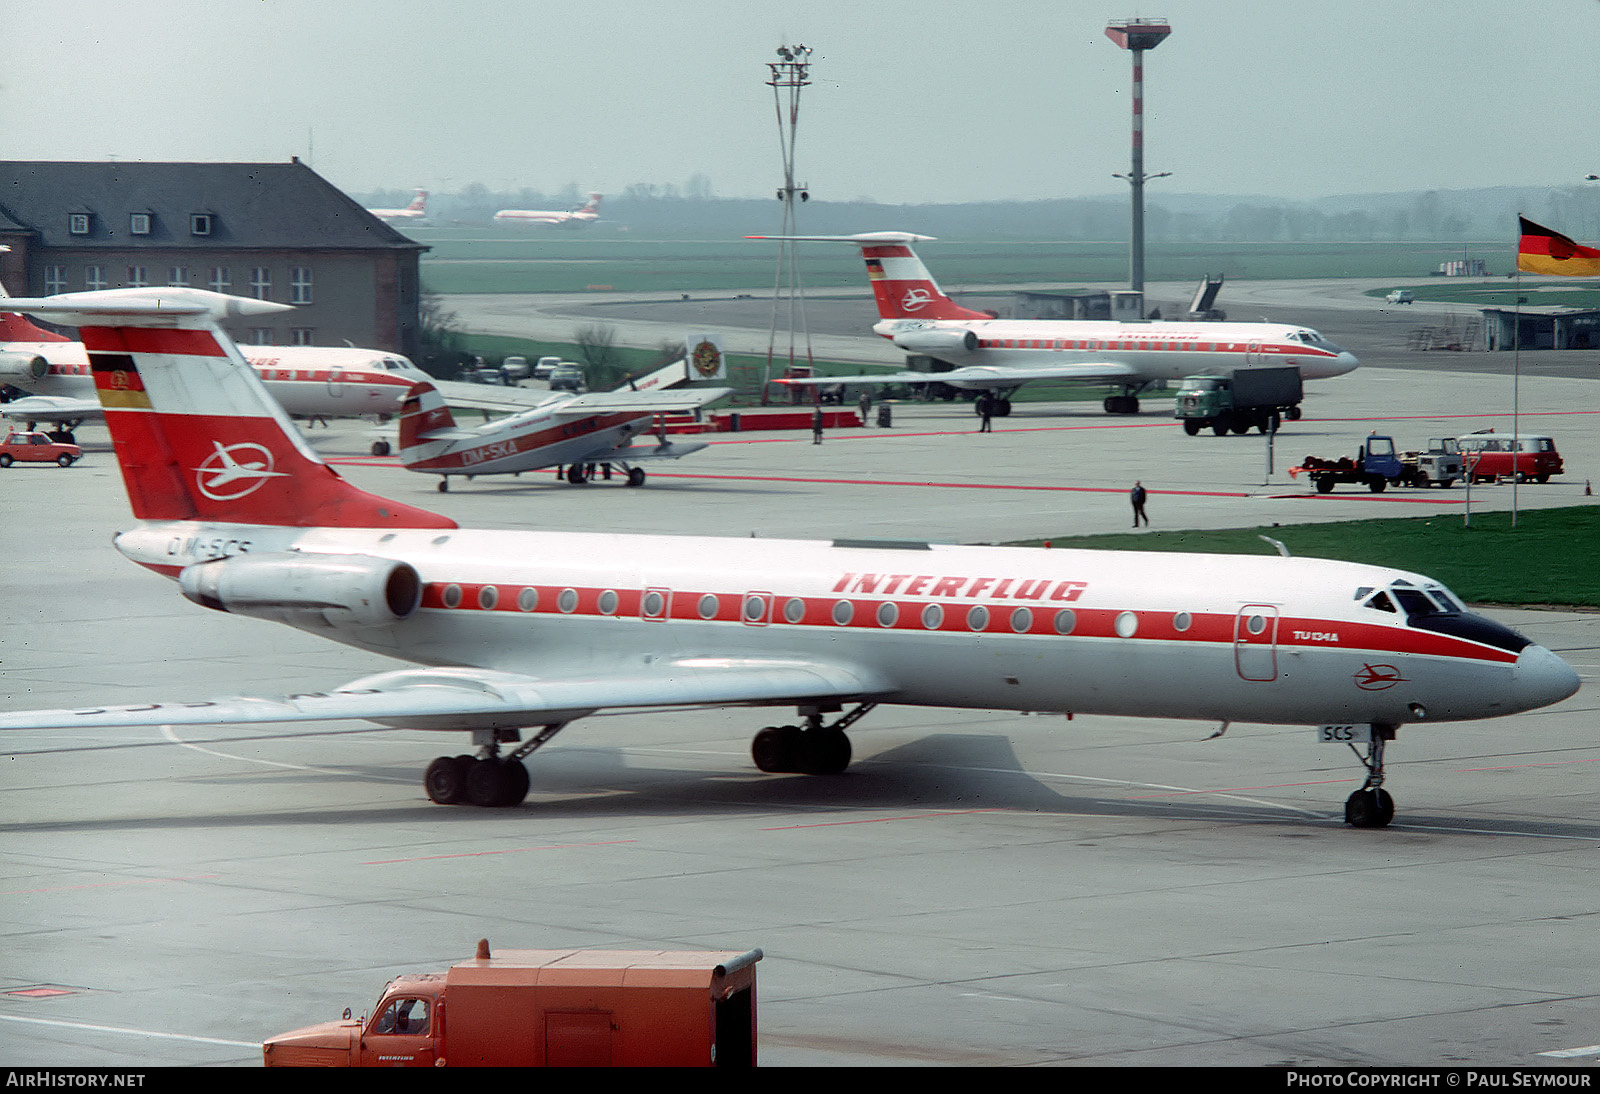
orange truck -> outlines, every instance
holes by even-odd
[[[455,964],[447,972],[403,975],[388,982],[370,1018],[345,1018],[280,1034],[263,1043],[265,1066],[755,1066],[757,1053],[755,967],[763,952],[706,951],[505,950],[492,955],[485,939],[474,958]]]

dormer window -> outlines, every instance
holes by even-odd
[[[150,235],[152,218],[150,213],[132,213],[130,217],[129,231],[133,235],[143,236]]]
[[[69,217],[69,233],[73,235],[90,235],[91,221],[91,213],[71,213]]]
[[[213,229],[213,215],[208,213],[193,213],[190,217],[190,226],[191,234],[195,236],[209,236]]]

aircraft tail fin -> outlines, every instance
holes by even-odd
[[[881,319],[984,320],[994,318],[992,314],[967,308],[953,301],[939,286],[911,246],[913,242],[934,238],[905,232],[877,232],[845,236],[752,236],[746,238],[803,241],[848,242],[860,247]]]
[[[455,528],[449,518],[373,495],[351,485],[310,448],[218,323],[288,309],[284,306],[189,288],[111,290],[0,302],[0,309],[26,312],[79,328],[134,515],[142,520],[194,520],[297,527]]]
[[[418,189],[414,198],[411,203],[407,206],[408,210],[421,213],[425,212],[426,203],[430,193],[426,190]]]
[[[0,312],[0,342],[67,342],[72,340],[66,336],[40,327],[21,314],[4,312]],[[10,295],[0,283],[0,300],[10,299]],[[8,249],[0,246],[0,250]]]
[[[411,387],[403,402],[399,420],[399,441],[403,459],[406,451],[417,447],[424,443],[426,435],[440,429],[453,428],[456,423],[442,396],[431,382],[419,382]]]
[[[589,213],[597,213],[602,200],[602,195],[597,192],[590,192],[586,204],[578,211]]]

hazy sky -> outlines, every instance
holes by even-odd
[[[0,129],[4,159],[281,161],[297,154],[349,192],[420,187],[449,192],[477,181],[495,190],[581,188],[616,194],[632,182],[677,183],[704,173],[720,196],[767,196],[782,180],[775,111],[765,64],[783,42],[813,46],[813,85],[802,94],[798,176],[818,198],[935,202],[1125,193],[1129,156],[1130,60],[1102,32],[1109,18],[1167,17],[1174,34],[1147,58],[1147,172],[1172,171],[1151,190],[1306,198],[1338,193],[1499,185],[1572,185],[1599,168],[1598,0],[1172,0],[1157,4],[1075,0],[603,0],[562,4],[505,0],[0,0],[7,50],[0,76]]]

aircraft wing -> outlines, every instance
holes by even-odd
[[[481,410],[504,413],[515,413],[532,409],[561,396],[544,389],[537,389],[433,380],[431,382],[451,408]]]
[[[602,463],[611,462],[631,464],[647,460],[676,459],[702,450],[710,446],[705,442],[680,442],[666,441],[653,446],[631,445],[617,446],[599,449],[569,461],[575,463]]]
[[[589,393],[575,396],[557,406],[554,412],[557,418],[584,417],[599,413],[633,412],[644,413],[667,413],[692,411],[703,407],[731,393],[733,389],[726,387],[708,388],[661,389],[639,392],[624,389],[615,391]]]
[[[0,405],[0,416],[12,420],[42,422],[78,422],[86,420],[98,420],[104,415],[98,399],[78,399],[56,396],[26,396]]]
[[[1013,366],[973,365],[940,372],[906,371],[848,376],[821,376],[777,379],[774,383],[793,385],[870,384],[904,383],[911,384],[938,382],[967,387],[1013,387],[1028,381],[1055,380],[1086,382],[1120,382],[1134,378],[1138,373],[1122,362],[1065,362],[1060,364]]]
[[[230,698],[198,702],[152,703],[67,710],[39,710],[0,713],[0,731],[15,730],[173,725],[256,724],[358,719],[406,729],[451,730],[528,727],[562,722],[597,713],[677,707],[789,704],[817,699],[851,699],[889,695],[894,690],[886,681],[867,671],[830,662],[736,658],[693,658],[624,673],[542,678],[496,671],[465,668],[404,669],[359,679],[339,689],[273,698]]]

